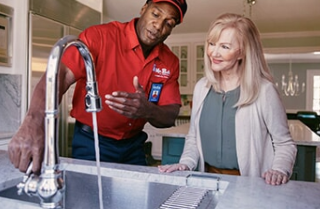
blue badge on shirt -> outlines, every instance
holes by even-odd
[[[149,99],[147,99],[151,102],[157,103],[159,101],[160,95],[163,85],[162,83],[152,83],[151,89],[149,95]]]

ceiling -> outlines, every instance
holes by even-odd
[[[261,33],[273,33],[296,32],[303,32],[320,33],[320,0],[256,0],[256,4],[252,6],[251,15],[252,20],[254,21]],[[249,16],[250,10],[246,0],[187,0],[188,8],[183,24],[179,25],[174,29],[173,33],[205,33],[207,30],[211,22],[220,14],[227,12],[242,14]],[[103,11],[105,20],[112,20],[127,21],[134,17],[139,16],[140,9],[146,0],[103,0]]]
[[[290,53],[291,59],[300,59],[304,57],[317,62],[320,60],[320,54],[316,55],[309,52],[320,51],[320,0],[256,0],[256,4],[252,6],[250,11],[250,7],[246,0],[187,0],[188,5],[188,9],[183,23],[175,28],[172,33],[178,36],[181,34],[206,33],[211,22],[221,14],[228,12],[241,14],[251,18],[257,26],[260,32],[264,42],[264,46],[269,45],[275,48],[264,49],[266,53],[277,53],[286,54]],[[139,12],[146,0],[103,0],[103,21],[106,22],[113,20],[124,22],[140,16]],[[287,42],[291,46],[289,47],[284,46]]]

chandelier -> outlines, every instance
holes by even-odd
[[[283,73],[281,80],[281,90],[284,96],[298,96],[305,91],[305,85],[304,81],[301,85],[301,89],[300,90],[300,85],[298,75],[294,75],[292,71],[292,63],[290,58],[289,66],[289,70],[288,75],[286,80],[286,77]],[[276,83],[277,88],[278,87],[278,83]]]
[[[246,6],[249,6],[249,12],[248,16],[251,20],[252,16],[252,6],[256,4],[257,0],[243,0],[243,16],[246,16]]]

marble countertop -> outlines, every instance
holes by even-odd
[[[299,120],[288,120],[288,124],[289,126],[290,132],[295,142],[299,145],[309,145],[320,146],[320,137],[315,133],[308,127]]]
[[[296,143],[298,145],[320,146],[320,138],[317,134],[312,131],[305,125],[300,121],[298,120],[288,120],[289,129],[293,139]],[[166,129],[163,129],[159,130],[158,134],[159,136],[176,137],[185,137],[185,136],[188,132],[190,124],[186,123],[179,126],[174,127]]]
[[[0,139],[11,139],[14,134],[13,132],[0,132]]]
[[[258,178],[238,176],[222,175],[215,174],[214,176],[220,177],[221,181],[221,186],[223,191],[218,202],[217,209],[233,208],[242,209],[254,208],[263,209],[278,208],[303,209],[319,208],[320,204],[320,183],[296,181],[289,181],[287,184],[279,186],[272,186],[265,184],[262,178]],[[127,178],[138,179],[146,181],[156,182],[171,183],[177,185],[181,185],[185,184],[187,176],[193,173],[199,173],[192,171],[180,171],[166,174],[160,173],[156,167],[139,166],[108,163],[101,163],[101,172],[109,175],[122,176]],[[0,183],[0,190],[16,185],[22,178],[23,174],[12,166],[8,159],[6,151],[0,151],[0,170],[1,174]],[[71,169],[75,171],[78,170],[84,173],[89,173],[96,174],[95,162],[76,160],[62,157],[61,161],[65,168]],[[25,208],[23,209],[39,208],[39,207],[23,202],[14,201],[9,199],[0,197],[1,207],[14,209]],[[205,174],[208,175],[214,175],[212,174]]]

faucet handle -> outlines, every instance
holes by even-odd
[[[102,108],[101,99],[99,95],[98,90],[97,83],[93,81],[89,82],[87,82],[86,87],[86,89],[87,93],[85,97],[85,101],[86,111],[89,112],[99,112]]]
[[[23,177],[22,182],[20,182],[17,186],[18,189],[17,194],[20,195],[22,194],[25,187],[26,183],[27,182],[29,178],[32,173],[32,170],[33,162],[31,161],[24,176]]]

